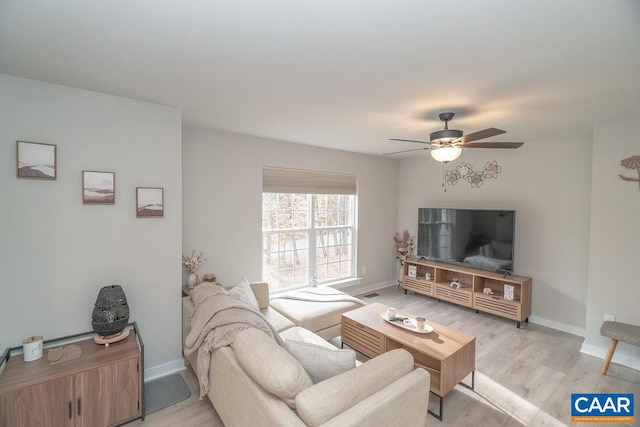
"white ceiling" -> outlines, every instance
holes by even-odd
[[[636,0],[319,0],[183,0],[40,0],[1,0],[0,5],[0,73],[7,74],[174,106],[182,109],[184,123],[269,138],[372,154],[415,148],[417,144],[387,141],[389,137],[426,140],[430,132],[443,128],[437,114],[446,110],[458,113],[451,126],[467,133],[494,126],[509,132],[491,141],[536,141],[591,133],[594,123],[640,117],[640,2]]]

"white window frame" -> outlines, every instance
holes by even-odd
[[[357,244],[357,197],[355,194],[351,195],[344,195],[349,197],[350,201],[350,212],[349,225],[325,226],[317,226],[315,223],[315,200],[318,196],[322,196],[325,194],[298,193],[307,196],[307,213],[308,223],[306,228],[266,229],[262,229],[262,234],[263,242],[266,235],[276,235],[282,233],[289,233],[304,232],[308,233],[308,242],[307,275],[306,282],[292,286],[284,287],[280,287],[276,283],[271,289],[272,293],[284,292],[308,286],[319,285],[327,285],[357,278],[356,264]],[[317,232],[321,230],[345,230],[351,234],[349,260],[349,265],[350,275],[322,280],[318,280],[317,268],[317,249],[322,249],[317,247]],[[263,246],[262,251],[263,281],[268,279],[264,270],[265,262],[264,263],[265,249]],[[278,246],[277,250],[269,252],[272,254],[277,253],[279,258],[279,254],[287,252]],[[284,193],[263,192],[263,194],[282,194]],[[325,195],[331,196],[336,194],[327,194]],[[333,249],[335,245],[328,248]]]

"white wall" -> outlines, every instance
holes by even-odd
[[[145,358],[147,373],[181,359],[180,298],[179,294],[182,211],[181,152],[181,113],[177,109],[4,75],[0,75],[0,199],[0,348],[20,345],[23,338],[40,333],[47,339],[91,330],[91,313],[99,288],[108,284],[120,284],[124,288],[131,311],[130,320],[138,322],[146,349]],[[16,178],[16,139],[57,145],[57,180],[52,181]],[[116,175],[116,205],[83,205],[81,195],[81,170],[113,171]],[[137,219],[135,215],[135,186],[165,187],[165,217],[158,219]]]
[[[599,336],[599,330],[604,314],[614,314],[618,321],[640,325],[640,263],[638,259],[640,239],[640,183],[623,181],[618,175],[639,178],[637,170],[630,170],[621,166],[621,160],[634,156],[640,156],[640,144],[637,137],[640,133],[640,119],[596,125],[594,129],[594,143],[591,215],[591,237],[586,320],[587,330],[583,352],[603,356],[609,343],[609,339]],[[640,370],[640,349],[621,342],[616,349],[614,360]]]
[[[570,139],[543,141],[528,141],[519,150],[465,150],[460,158],[452,163],[450,168],[464,162],[472,164],[474,170],[482,169],[487,161],[497,160],[503,171],[496,179],[486,180],[480,188],[472,188],[468,182],[462,181],[444,191],[442,187],[442,165],[427,156],[403,160],[400,164],[400,185],[398,211],[400,229],[409,229],[414,236],[417,232],[417,210],[421,207],[442,207],[516,210],[515,261],[515,274],[533,277],[532,321],[580,335],[584,334],[587,291],[587,275],[589,236],[592,144],[590,135]]]
[[[245,274],[250,281],[261,280],[261,222],[262,166],[272,166],[357,174],[358,182],[358,272],[367,267],[362,287],[376,287],[394,279],[396,263],[392,250],[392,239],[397,227],[396,205],[398,186],[398,164],[396,160],[339,151],[191,127],[185,127],[183,131],[183,171],[184,193],[183,251],[188,252],[194,249],[202,252],[209,258],[200,273],[215,272],[222,283],[235,283]]]

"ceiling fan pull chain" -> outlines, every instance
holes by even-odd
[[[446,188],[446,166],[448,162],[443,162],[443,178],[442,185],[445,193],[447,191]]]

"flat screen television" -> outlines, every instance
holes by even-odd
[[[464,265],[477,268],[502,272],[513,272],[514,256],[515,210],[488,210],[437,208],[418,208],[418,224],[417,255],[426,259],[448,263]]]

